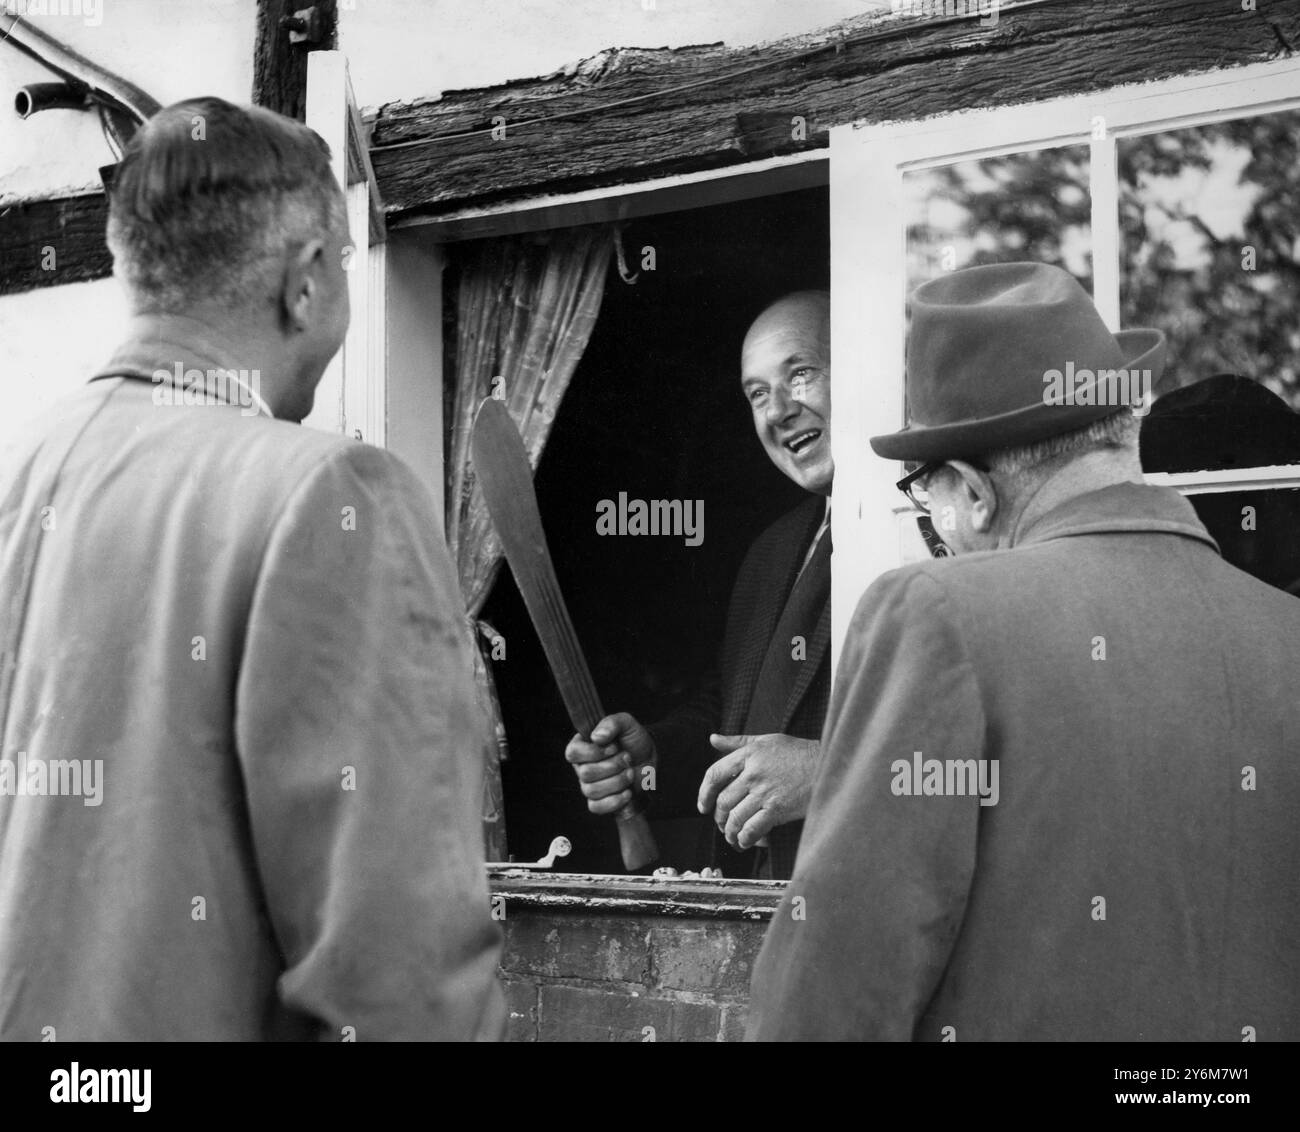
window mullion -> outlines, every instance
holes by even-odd
[[[1103,126],[1092,137],[1089,167],[1093,261],[1093,294],[1094,302],[1107,327],[1113,332],[1120,330],[1120,243],[1118,174],[1115,135]]]
[[[1300,465],[1277,465],[1248,468],[1229,469],[1176,473],[1146,473],[1145,480],[1152,485],[1172,487],[1187,495],[1239,491],[1286,489],[1300,489]]]

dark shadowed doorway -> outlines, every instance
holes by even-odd
[[[597,328],[563,402],[538,470],[536,485],[555,565],[606,711],[626,710],[650,724],[689,694],[719,647],[732,579],[749,544],[764,527],[803,498],[803,492],[772,467],[759,444],[739,384],[739,350],[746,328],[764,306],[789,291],[829,286],[829,202],[825,187],[630,221],[622,235],[629,270],[641,268],[645,248],[654,248],[655,267],[629,285],[612,266]],[[503,569],[483,615],[507,640],[506,660],[493,663],[511,752],[503,771],[509,850],[517,861],[544,855],[552,837],[563,834],[574,844],[564,871],[621,872],[614,822],[589,815],[563,751],[572,731],[508,568]],[[597,533],[597,506],[603,500],[617,500],[621,491],[630,499],[703,501],[703,541],[693,548],[681,536],[606,537]],[[655,822],[666,865],[696,868],[697,822]]]

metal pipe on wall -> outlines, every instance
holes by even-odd
[[[82,85],[87,89],[90,99],[128,116],[138,125],[142,124],[161,108],[161,104],[132,83],[95,64],[36,26],[18,16],[0,11],[0,43],[7,44],[33,58],[68,82]]]

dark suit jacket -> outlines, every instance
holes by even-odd
[[[763,661],[810,543],[824,516],[825,500],[812,495],[768,527],[755,541],[743,562],[734,585],[718,665],[694,698],[650,729],[660,753],[654,812],[661,815],[696,814],[696,797],[705,772],[720,756],[708,742],[710,732],[742,735]],[[807,581],[825,589],[826,598],[806,641],[806,655],[785,694],[777,732],[815,740],[821,735],[830,693],[829,639],[830,635],[829,562],[816,559],[808,565],[817,572]],[[701,818],[705,834],[700,860],[711,860],[729,876],[748,876],[754,871],[756,851],[737,853],[717,834],[710,818]],[[791,875],[802,821],[775,828],[769,836],[769,869],[776,878]]]
[[[1300,664],[1300,602],[1225,563],[1189,504],[1170,489],[1126,483],[1066,501],[1021,532],[1012,549],[912,564],[882,576],[865,592],[847,632],[799,861],[755,967],[749,1036],[780,1039],[1057,1040],[1294,1040],[1300,1037],[1300,701],[1290,688]],[[919,750],[925,758],[999,760],[999,800],[989,807],[970,794],[906,795],[897,769]]]

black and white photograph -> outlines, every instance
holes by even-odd
[[[364,1075],[424,1061],[247,1052],[255,1044],[421,1043],[934,1043],[967,1046],[938,1058],[888,1052],[861,1082],[960,1107],[968,1083],[1015,1113],[1035,1094],[1078,1113],[1259,1106],[1287,1077],[1261,1047],[1300,1040],[1300,461],[1300,0],[0,0],[0,1030],[29,1116],[192,1113],[200,1074],[238,1064],[273,1090],[291,1064],[308,1113],[336,1114],[320,1071]]]

